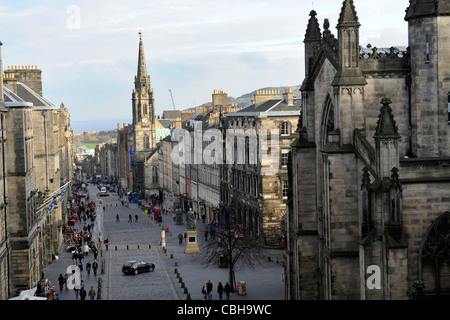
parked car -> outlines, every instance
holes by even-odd
[[[141,260],[132,260],[125,263],[122,268],[122,272],[125,274],[137,274],[143,272],[153,272],[155,268],[155,266],[153,263],[149,263]]]

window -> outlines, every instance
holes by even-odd
[[[283,183],[282,186],[283,186],[282,188],[282,192],[283,198],[287,198],[288,196],[288,182],[289,181],[285,180],[281,183]]]
[[[284,149],[282,150],[281,159],[281,165],[282,167],[286,167],[288,166],[289,154],[290,150],[288,149]]]
[[[148,135],[144,135],[144,148],[146,149],[150,148],[149,137]]]
[[[291,127],[289,122],[286,121],[281,124],[281,135],[290,135],[291,133]]]

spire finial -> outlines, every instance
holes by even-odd
[[[141,29],[138,33],[139,35],[140,41],[142,41],[142,33]]]

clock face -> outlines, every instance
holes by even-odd
[[[148,123],[148,118],[143,118],[142,121],[145,125],[146,124]]]

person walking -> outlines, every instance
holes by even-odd
[[[138,222],[138,215],[136,212],[135,217],[135,222]]]
[[[224,288],[221,282],[219,282],[218,285],[217,291],[219,296],[219,300],[222,300]]]
[[[182,244],[183,240],[183,234],[180,232],[178,236],[180,246]]]
[[[231,287],[230,285],[227,281],[226,284],[224,288],[225,294],[226,296],[226,300],[229,300],[231,296],[230,297]]]
[[[58,282],[60,287],[60,291],[64,290],[63,289],[64,283],[65,283],[65,279],[61,273],[58,278]]]
[[[129,216],[128,222],[132,222],[132,216],[130,213]]]
[[[119,215],[118,213],[116,216],[116,222],[120,222]]]
[[[97,274],[98,264],[96,260],[94,260],[94,262],[92,264],[92,268],[94,272],[94,275],[97,276]]]
[[[91,286],[91,289],[90,289],[88,294],[90,298],[90,300],[94,300],[96,293],[96,292],[93,286]]]
[[[202,288],[201,292],[204,296],[204,300],[207,300],[208,298],[208,287],[207,283],[205,283]]]
[[[89,262],[86,263],[86,269],[88,277],[90,275],[90,271],[92,267],[91,263]]]
[[[79,294],[80,296],[80,300],[85,300],[86,296],[86,291],[83,286],[81,289],[80,287]]]
[[[208,280],[207,287],[208,300],[212,300],[212,293],[213,285],[210,280]]]

